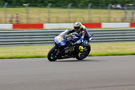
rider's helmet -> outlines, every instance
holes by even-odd
[[[74,26],[74,30],[78,31],[82,28],[82,24],[79,22],[75,22]]]

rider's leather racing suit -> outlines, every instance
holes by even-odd
[[[72,33],[76,33],[78,38],[76,42],[75,43],[75,44],[79,44],[79,43],[83,41],[81,40],[85,40],[83,39],[88,40],[89,40],[90,35],[87,30],[85,26],[83,24],[82,26],[79,31],[78,31],[74,29],[70,30],[66,30],[59,35],[63,36],[70,35]]]

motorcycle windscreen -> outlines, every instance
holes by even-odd
[[[65,40],[62,36],[57,36],[54,38],[54,42],[57,44],[61,46],[65,46],[66,42],[66,38]]]

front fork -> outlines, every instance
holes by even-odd
[[[56,44],[55,43],[55,47],[57,50],[56,55],[57,57],[61,57],[61,55],[63,51],[63,47],[59,46]]]

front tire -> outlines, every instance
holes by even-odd
[[[57,54],[56,56],[57,50],[58,49],[54,47],[49,51],[48,56],[48,60],[51,62],[55,62],[57,59]]]
[[[84,46],[83,47],[82,45],[78,46],[76,57],[76,59],[81,60],[82,60],[88,56],[91,50],[91,46],[90,45]],[[80,46],[84,48],[82,49],[84,50],[79,50],[79,48]]]

